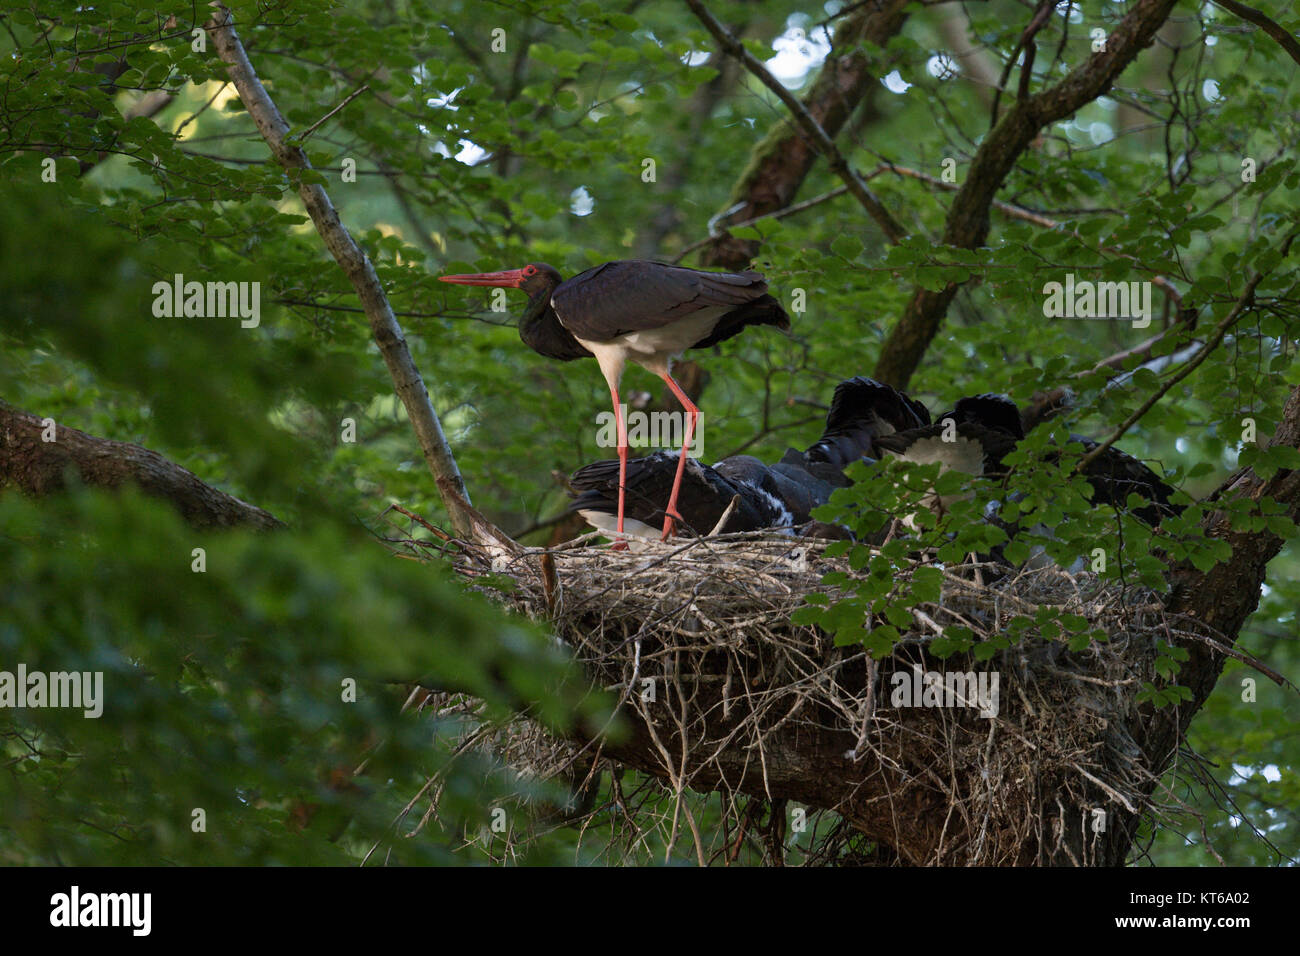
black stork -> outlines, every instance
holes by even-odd
[[[803,529],[803,533],[821,537],[845,537],[848,531],[811,520],[811,511],[828,500],[835,489],[851,484],[843,469],[854,460],[880,458],[876,439],[929,423],[929,412],[924,406],[888,386],[860,376],[838,384],[821,438],[803,453],[790,448],[779,462],[770,466],[747,454],[727,457],[710,466],[691,460],[684,473],[678,504],[685,525],[701,536],[716,528],[723,532]],[[647,536],[662,513],[661,503],[673,480],[676,463],[665,453],[630,460],[625,466],[628,534]],[[569,481],[576,493],[570,508],[599,530],[610,530],[617,506],[620,463],[612,461],[593,462],[576,471]],[[718,525],[734,498],[739,499],[724,525]]]
[[[801,489],[789,485],[761,462],[749,456],[732,456],[710,466],[693,459],[687,463],[679,491],[678,507],[683,526],[701,537],[715,530],[724,533],[770,529],[789,530],[799,516],[789,510],[788,499],[800,497]],[[669,452],[658,452],[649,456],[630,459],[625,469],[626,509],[626,532],[635,538],[646,538],[660,534],[653,524],[663,512],[662,503],[676,477],[676,456]],[[576,495],[568,510],[581,514],[592,527],[611,534],[617,507],[621,463],[607,460],[588,463],[571,476],[570,483]],[[725,523],[720,523],[730,507],[732,511]]]
[[[538,263],[500,272],[441,276],[441,281],[457,284],[521,289],[529,295],[529,304],[519,321],[520,338],[538,353],[564,362],[594,356],[610,388],[618,436],[619,476],[617,535],[624,532],[628,445],[617,386],[629,360],[662,377],[687,414],[683,443],[665,513],[662,536],[665,540],[672,534],[674,520],[682,520],[677,511],[678,496],[699,410],[671,376],[671,361],[688,349],[709,347],[732,337],[751,325],[772,325],[788,332],[790,319],[777,300],[768,293],[765,279],[759,272],[711,272],[641,260],[623,260],[604,263],[565,281],[550,265]]]
[[[944,471],[951,467],[975,475],[1003,475],[1006,471],[1001,459],[1025,436],[1020,410],[1010,398],[1001,394],[987,393],[960,399],[951,410],[942,414],[935,424],[890,436],[877,443],[886,450],[906,459],[923,463],[940,461]],[[1152,527],[1159,526],[1161,519],[1182,513],[1183,507],[1170,501],[1175,491],[1144,463],[1112,445],[1083,469],[1083,475],[1092,488],[1094,502],[1126,509],[1129,493],[1135,493],[1148,503],[1132,511],[1135,517]],[[1070,441],[1082,444],[1086,452],[1093,451],[1099,443],[1082,435],[1070,434]],[[944,441],[944,434],[949,434],[952,440]]]
[[[877,445],[878,439],[897,433],[923,427],[930,423],[930,413],[925,405],[888,385],[861,376],[843,381],[836,387],[822,437],[803,454],[808,465],[824,465],[836,471],[861,458],[879,460],[882,451]]]

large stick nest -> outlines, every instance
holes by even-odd
[[[839,814],[830,834],[804,848],[806,861],[883,860],[919,864],[1089,863],[1108,827],[1148,811],[1155,782],[1134,735],[1139,691],[1156,677],[1157,640],[1186,636],[1192,624],[1170,619],[1156,593],[1054,568],[1010,572],[968,565],[945,570],[941,600],[914,608],[912,624],[887,660],[874,661],[860,645],[838,647],[818,628],[790,624],[790,615],[830,570],[849,571],[846,560],[824,556],[826,542],[777,536],[732,535],[648,545],[632,552],[580,546],[526,550],[512,557],[464,546],[455,560],[461,574],[482,581],[506,574],[514,587],[488,590],[514,609],[546,622],[581,663],[594,685],[617,695],[624,733],[595,741],[559,740],[524,718],[507,727],[481,728],[474,744],[491,750],[527,776],[564,778],[578,785],[603,762],[630,766],[663,781],[679,802],[690,792],[722,792],[737,848],[755,821],[737,811],[740,794]],[[1032,631],[983,662],[966,653],[939,660],[930,644],[949,627],[962,624],[983,641],[1004,633],[1009,619],[1044,607],[1081,615],[1109,636],[1078,652]],[[984,671],[998,674],[997,716],[983,716],[958,682],[956,700],[940,706],[893,706],[894,688],[916,670],[949,674]],[[698,859],[706,857],[691,811],[672,808],[671,840],[688,824],[695,831]],[[440,695],[426,702],[440,711],[473,711],[475,702]],[[791,817],[777,821],[773,810],[766,835],[785,839]]]

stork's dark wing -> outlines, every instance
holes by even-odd
[[[902,431],[930,424],[931,418],[928,409],[922,404],[890,386],[867,377],[859,376],[839,383],[835,390],[827,420],[827,430],[846,425],[869,414],[885,422],[895,431]]]
[[[770,467],[753,456],[735,455],[721,460],[714,465],[717,472],[738,487],[752,488],[762,500],[755,506],[768,517],[768,526],[783,527],[802,524],[810,520],[810,509],[825,502],[828,494],[818,498],[815,480],[810,475],[783,471],[774,465]]]
[[[922,427],[930,423],[930,414],[926,407],[890,386],[865,377],[856,377],[842,382],[836,387],[823,436],[806,452],[807,462],[825,464],[841,470],[849,463],[863,457],[878,458],[874,443],[878,437]]]
[[[594,341],[607,341],[624,333],[659,328],[703,309],[738,308],[766,296],[767,285],[762,275],[751,271],[741,273],[709,272],[642,260],[621,260],[603,264],[580,274],[561,284],[552,294],[552,306],[564,326],[578,338]]]
[[[1025,437],[1019,407],[1007,396],[994,393],[985,393],[978,395],[965,397],[959,400],[952,410],[941,415],[940,419],[951,418],[960,423],[970,423],[1001,431],[1018,439]]]
[[[591,352],[581,345],[574,337],[558,320],[554,312],[548,309],[533,323],[521,323],[519,330],[521,340],[532,349],[543,356],[561,361],[569,361],[592,356]]]
[[[742,469],[736,469],[736,474],[744,474],[746,478],[726,477],[710,466],[690,458],[684,473],[678,499],[678,511],[687,527],[699,535],[706,535],[712,530],[735,497],[740,499],[723,531],[728,532],[748,531],[789,524],[789,516],[771,494],[751,484],[750,479],[757,477]],[[628,460],[625,490],[625,516],[654,527],[663,521],[678,462],[678,453],[658,452],[649,456]],[[589,463],[573,474],[569,482],[578,493],[568,507],[571,512],[602,514],[612,516],[617,513],[619,462],[614,460]]]
[[[1180,514],[1184,507],[1170,502],[1174,490],[1141,461],[1111,445],[1104,452],[1085,467],[1083,474],[1094,490],[1094,502],[1126,509],[1129,493],[1136,493],[1150,504],[1133,510],[1133,514],[1148,525],[1156,527],[1164,518]],[[1091,452],[1101,443],[1073,433],[1070,440],[1083,444],[1086,454]]]
[[[1001,430],[970,422],[957,422],[952,428],[941,419],[933,424],[877,438],[875,443],[877,448],[908,460],[923,462],[942,462],[946,468],[952,468],[972,474],[997,475],[1006,473],[1001,460],[1016,447],[1016,439]],[[951,432],[953,441],[945,441],[943,436]]]

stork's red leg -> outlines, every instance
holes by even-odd
[[[617,534],[613,547],[616,551],[626,549],[627,545],[622,535],[624,531],[625,489],[628,452],[628,442],[625,422],[622,415],[617,386],[610,384],[617,432],[619,464],[618,504],[617,511]]]
[[[688,455],[688,450],[691,446],[699,410],[668,373],[660,373],[662,377],[682,405],[687,414],[687,421],[684,436],[684,440],[669,501],[667,507],[662,539],[666,541],[673,533],[673,522],[683,520],[677,512],[677,501]]]

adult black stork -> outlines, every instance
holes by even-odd
[[[553,267],[540,263],[501,272],[441,276],[441,281],[458,284],[522,289],[529,295],[529,304],[519,321],[520,339],[540,354],[563,362],[594,355],[611,391],[618,438],[619,474],[617,535],[624,532],[628,445],[617,386],[629,360],[662,377],[687,414],[683,443],[665,513],[662,538],[672,535],[683,473],[700,411],[671,376],[671,361],[688,349],[709,347],[735,336],[749,325],[772,325],[788,332],[789,316],[767,289],[765,278],[758,272],[711,272],[641,260],[620,260],[599,265],[565,281]]]
[[[733,455],[710,466],[694,461],[688,463],[680,489],[679,508],[685,525],[701,536],[715,529],[726,532],[800,528],[819,537],[845,537],[846,530],[811,521],[811,510],[826,502],[835,489],[852,483],[842,472],[850,462],[880,457],[875,442],[879,437],[929,422],[929,410],[891,387],[860,377],[842,382],[836,389],[821,439],[803,453],[790,448],[779,462],[770,466],[749,455]],[[671,484],[676,466],[669,455],[659,454],[630,460],[625,467],[628,533],[643,536],[662,513],[659,503]],[[570,507],[599,530],[611,530],[616,509],[619,463],[605,460],[584,466],[571,477],[570,483],[578,493]],[[734,499],[738,499],[726,522],[718,525]]]

